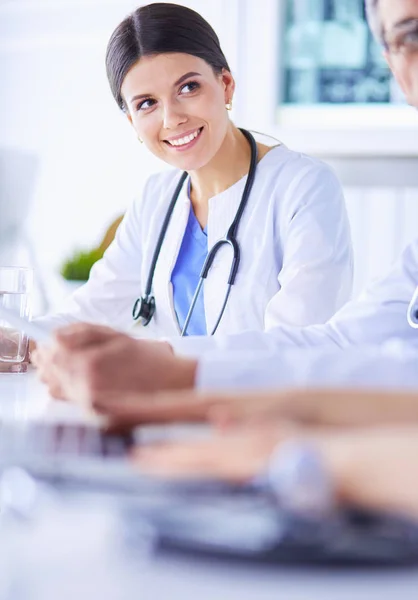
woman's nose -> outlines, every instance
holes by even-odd
[[[164,105],[163,121],[163,125],[165,129],[174,130],[180,125],[186,122],[187,118],[179,109],[179,107],[174,104]]]

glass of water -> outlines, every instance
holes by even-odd
[[[33,272],[31,268],[17,267],[4,267],[0,266],[0,306],[7,308],[27,319],[31,318],[31,298],[33,282]],[[27,371],[27,364],[24,360],[28,349],[28,339],[25,333],[17,330],[0,317],[0,373],[19,373]]]

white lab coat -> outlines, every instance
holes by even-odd
[[[264,330],[283,324],[302,326],[325,322],[350,298],[352,283],[352,253],[348,220],[340,184],[329,167],[317,160],[279,146],[270,151],[259,163],[251,195],[238,230],[241,258],[238,276],[216,335],[231,335],[247,330]],[[135,300],[143,293],[156,243],[167,208],[179,178],[179,172],[169,171],[149,178],[141,199],[136,200],[128,211],[114,241],[101,261],[95,265],[87,284],[75,292],[61,312],[43,319],[51,328],[75,321],[103,323],[125,330],[133,326],[132,309]],[[190,208],[186,182],[175,207],[164,241],[155,272],[153,288],[157,309],[149,327],[135,327],[135,335],[150,337],[177,337],[180,332],[174,308],[171,278],[186,227]],[[246,181],[244,177],[224,192],[210,199],[207,226],[209,248],[225,235],[236,214]],[[223,301],[231,263],[231,251],[225,248],[217,255],[203,289],[207,330],[212,331]]]
[[[278,326],[264,333],[256,332],[245,332],[239,335],[204,339],[192,338],[172,341],[178,353],[200,356],[198,374],[198,387],[215,389],[238,388],[277,388],[289,386],[336,385],[386,387],[412,387],[418,390],[418,331],[410,327],[407,321],[408,306],[418,284],[418,238],[407,247],[399,260],[386,277],[372,284],[358,299],[347,304],[327,324],[301,328]]]

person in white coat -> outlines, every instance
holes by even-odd
[[[229,117],[236,85],[215,32],[201,16],[188,8],[168,3],[155,3],[137,9],[118,26],[110,39],[106,57],[107,73],[113,95],[147,148],[160,159],[175,168],[150,177],[141,196],[129,208],[114,241],[101,260],[93,267],[89,281],[74,294],[59,313],[41,319],[50,328],[81,321],[104,324],[123,330],[131,330],[135,323],[142,323],[131,332],[141,337],[192,335],[232,334],[247,330],[265,330],[280,324],[303,326],[325,322],[350,298],[352,283],[352,253],[349,226],[341,186],[329,167],[317,160],[291,150],[282,144],[272,148],[255,142],[249,133],[238,129]],[[225,236],[228,240],[215,256],[191,314],[190,310],[208,252]],[[232,245],[238,257],[236,279],[226,297],[232,261]],[[245,206],[241,204],[248,185],[249,196]]]
[[[274,327],[267,332],[250,331],[235,335],[206,338],[170,339],[170,345],[176,349],[177,356],[165,344],[140,342],[113,331],[81,325],[59,332],[53,352],[39,353],[36,359],[40,366],[40,374],[50,385],[55,395],[93,402],[104,393],[109,391],[145,393],[159,389],[182,389],[187,388],[210,389],[275,388],[316,385],[338,385],[418,388],[417,348],[418,332],[410,326],[407,317],[409,304],[418,284],[418,239],[406,249],[388,276],[372,285],[359,299],[348,304],[326,324],[304,328],[287,326]],[[410,103],[418,108],[418,0],[369,0],[368,7],[373,30],[383,44],[385,53],[394,74],[403,88]],[[54,374],[49,367],[51,361],[55,366]]]

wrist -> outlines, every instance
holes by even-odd
[[[194,389],[196,384],[197,368],[198,364],[196,360],[179,358],[177,357],[174,363],[171,375],[167,382],[167,389],[174,390],[187,390]]]
[[[321,453],[323,461],[332,479],[338,503],[349,503],[355,501],[357,493],[358,459],[359,458],[356,451],[351,444],[347,445],[343,434],[339,435],[340,436],[323,434],[314,439],[317,450]]]

